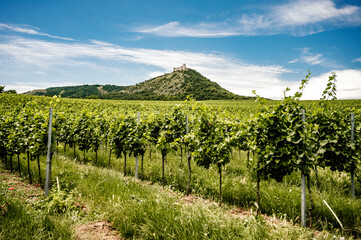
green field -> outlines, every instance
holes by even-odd
[[[308,128],[319,130],[326,127],[317,122],[317,116],[340,116],[336,119],[346,126],[333,133],[326,136],[340,136],[340,140],[325,151],[331,154],[339,150],[332,150],[341,140],[342,135],[349,140],[349,112],[355,112],[355,148],[351,148],[356,164],[355,199],[350,198],[350,173],[347,166],[348,160],[337,162],[337,169],[319,159],[313,163],[317,168],[317,181],[314,169],[310,169],[309,182],[314,207],[307,215],[307,229],[300,228],[301,184],[301,171],[294,166],[279,182],[272,178],[272,172],[260,181],[260,205],[257,209],[257,169],[264,171],[274,168],[257,168],[257,163],[262,163],[261,152],[254,151],[255,143],[247,140],[223,147],[220,140],[234,139],[238,132],[251,136],[262,127],[242,129],[247,123],[265,115],[265,108],[273,109],[281,101],[269,101],[263,105],[251,100],[237,101],[130,101],[62,99],[4,94],[0,94],[0,101],[2,162],[1,171],[12,169],[13,174],[19,174],[18,155],[22,179],[29,180],[29,168],[33,182],[39,182],[37,159],[38,155],[41,172],[41,184],[45,182],[46,140],[49,105],[54,107],[53,131],[55,138],[53,142],[53,188],[49,198],[41,198],[30,204],[20,193],[13,195],[7,185],[1,184],[0,205],[10,204],[0,217],[0,239],[23,239],[28,235],[35,239],[75,239],[75,227],[87,222],[100,219],[110,222],[123,238],[140,239],[330,239],[342,237],[356,238],[361,237],[361,194],[359,146],[361,100],[343,100],[329,101],[327,110],[333,114],[322,115],[317,101],[300,101],[299,106],[306,109],[307,121],[315,120]],[[205,169],[200,158],[204,152],[195,148],[191,162],[192,176],[189,189],[193,199],[199,199],[192,204],[186,202],[189,168],[186,156],[186,146],[192,147],[216,143],[218,151],[224,150],[227,161],[211,163]],[[200,134],[202,123],[209,120],[209,126],[216,125],[214,141],[197,144],[186,139],[192,138],[205,140],[209,136]],[[189,116],[189,134],[187,138],[177,135],[179,131],[186,135],[182,116]],[[342,229],[322,200],[327,201],[343,225]],[[135,154],[139,159],[139,180],[135,180]],[[222,173],[222,207],[219,196],[219,168]],[[155,125],[162,129],[154,139],[150,137]],[[241,217],[229,213],[239,212],[239,208],[248,213]],[[60,193],[56,186],[56,176],[60,179]],[[136,124],[137,112],[140,112],[140,125]],[[32,156],[28,170],[27,152]],[[310,207],[310,199],[308,195],[306,208]],[[77,132],[77,139],[68,139]],[[85,211],[75,203],[86,206]],[[256,215],[257,210],[266,215]],[[117,149],[130,145],[121,151]],[[114,139],[119,139],[119,146]],[[204,120],[199,116],[207,116]],[[162,169],[164,163],[164,179]]]

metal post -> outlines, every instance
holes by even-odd
[[[136,156],[136,160],[135,173],[135,177],[137,180],[138,176],[138,154]],[[139,124],[140,120],[140,112],[137,112],[137,126]],[[137,130],[138,132],[138,129]]]
[[[302,171],[301,176],[301,223],[302,227],[306,227],[306,179],[304,174]],[[302,109],[302,121],[305,122],[305,111],[306,110]]]
[[[48,196],[50,187],[51,177],[51,149],[52,131],[52,123],[53,107],[50,107],[49,118],[48,138],[48,143],[47,156],[46,169],[46,173],[45,192],[45,196]]]
[[[355,186],[354,175],[355,177],[354,169],[351,169],[351,198],[354,199],[355,197]],[[351,113],[351,143],[353,146],[354,142],[354,113]]]
[[[301,177],[301,223],[302,227],[306,227],[306,187],[305,176],[302,172]]]

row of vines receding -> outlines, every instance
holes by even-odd
[[[192,171],[191,164],[192,158],[198,166],[208,169],[212,167],[217,170],[219,182],[219,200],[222,201],[222,176],[225,166],[232,161],[232,152],[237,149],[246,153],[247,158],[242,162],[256,178],[256,205],[258,211],[263,211],[260,192],[262,180],[273,179],[281,183],[285,177],[296,171],[306,175],[311,211],[314,207],[310,185],[310,174],[315,173],[317,187],[319,183],[318,168],[328,168],[332,171],[346,172],[357,178],[360,165],[361,108],[338,108],[331,102],[336,100],[336,74],[331,75],[321,100],[305,106],[300,99],[310,77],[310,72],[302,82],[298,91],[292,96],[286,96],[287,88],[283,100],[271,105],[262,106],[251,114],[232,114],[206,106],[189,99],[169,110],[141,112],[139,121],[136,115],[139,110],[130,106],[118,109],[114,108],[108,109],[95,102],[88,102],[83,109],[79,109],[76,104],[71,104],[64,99],[33,98],[25,96],[9,96],[3,94],[0,98],[4,106],[0,112],[0,154],[7,168],[20,174],[27,173],[30,183],[34,180],[30,170],[31,161],[37,160],[38,172],[38,182],[42,185],[42,181],[39,158],[46,153],[48,139],[47,130],[49,118],[48,107],[54,105],[53,131],[54,135],[52,152],[57,151],[59,144],[63,146],[63,153],[72,148],[72,157],[84,162],[88,161],[87,155],[90,151],[95,153],[94,165],[98,165],[98,151],[108,152],[108,167],[112,165],[111,160],[113,156],[124,159],[123,175],[127,175],[127,156],[141,157],[140,177],[146,179],[143,163],[145,153],[149,151],[150,161],[154,161],[154,152],[158,151],[161,155],[162,181],[166,185],[165,170],[168,154],[180,151],[181,162],[187,156],[188,175],[183,177],[188,178],[187,195],[191,192]],[[22,171],[19,163],[21,154],[26,157],[27,169]],[[350,195],[354,194],[354,183],[350,183]],[[354,113],[354,128],[351,123],[351,113]],[[13,161],[18,161],[16,170]],[[259,96],[256,101],[264,102]],[[358,199],[361,193],[356,193]],[[82,156],[78,157],[80,151]]]

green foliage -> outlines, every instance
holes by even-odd
[[[13,142],[12,141],[12,145],[10,147],[8,140],[11,133],[11,130],[15,123],[12,115],[4,116],[4,115],[0,117],[0,153],[1,157],[5,157],[8,153],[9,154],[17,152],[18,148],[18,144]]]
[[[51,96],[60,94],[64,97],[96,99],[96,98],[105,99],[150,100],[182,100],[186,98],[186,96],[190,95],[199,100],[220,99],[248,99],[248,97],[239,96],[228,91],[221,87],[216,83],[209,80],[196,71],[188,68],[186,71],[170,73],[130,86],[100,85],[89,85],[62,87],[56,87],[48,88],[44,91],[39,91],[29,92],[28,94]]]
[[[230,139],[227,133],[225,124],[219,121],[216,115],[210,114],[210,110],[203,108],[199,113],[197,121],[194,127],[187,137],[188,144],[190,145],[192,150],[192,154],[197,165],[207,168],[209,168],[212,163],[218,166],[222,166],[226,164],[230,161],[230,154],[231,148]]]
[[[332,74],[329,78],[327,85],[327,86],[323,92],[322,96],[322,100],[335,100],[337,99],[336,94],[336,75],[337,74],[333,73]]]
[[[167,175],[164,182],[181,191],[187,188],[186,174],[188,170],[178,160],[178,148],[184,143],[193,153],[195,162],[191,163],[194,174],[191,186],[193,192],[213,199],[217,191],[217,184],[214,177],[220,169],[226,173],[224,198],[226,202],[243,206],[250,207],[255,200],[254,187],[254,171],[245,168],[246,153],[241,152],[242,161],[234,162],[236,154],[233,148],[251,152],[249,165],[260,173],[261,177],[268,180],[261,183],[266,189],[261,191],[266,203],[261,209],[270,214],[274,212],[281,215],[285,213],[293,219],[297,219],[299,198],[294,192],[299,183],[295,169],[313,175],[311,171],[315,165],[329,169],[349,172],[355,170],[358,174],[360,161],[360,117],[361,101],[326,101],[333,98],[325,94],[333,94],[334,85],[328,85],[329,90],[324,94],[324,99],[313,105],[308,101],[299,101],[309,78],[309,74],[302,82],[299,91],[292,97],[286,97],[281,101],[266,101],[261,109],[257,109],[254,103],[237,101],[206,102],[207,107],[194,101],[188,101],[183,104],[177,102],[107,101],[64,99],[54,108],[54,133],[59,141],[59,150],[63,147],[65,155],[69,155],[64,146],[74,146],[74,150],[100,150],[100,166],[108,166],[119,170],[120,161],[109,155],[109,148],[100,149],[100,142],[109,141],[118,158],[122,155],[135,156],[142,155],[147,150],[157,146],[162,155],[167,154]],[[40,154],[44,155],[48,117],[48,105],[57,103],[57,99],[42,97],[4,95],[0,95],[0,141],[1,153],[16,154],[29,152],[33,155]],[[332,198],[334,194],[339,199],[347,200],[349,182],[346,178],[335,191],[329,192],[333,184],[320,184],[324,197]],[[156,153],[151,158],[143,177],[155,182],[160,180],[160,169]],[[351,205],[356,203],[350,202],[347,208],[350,217],[343,216],[346,226],[353,226],[359,222],[358,209]],[[313,212],[315,220],[332,222],[330,215],[321,207],[322,203]],[[351,144],[350,135],[350,111],[356,112],[355,143]],[[319,176],[323,180],[335,183],[337,179],[338,172],[330,174],[329,178]],[[185,137],[185,115],[190,118],[190,133]],[[135,113],[141,111],[142,118],[139,124],[136,123]],[[302,122],[302,112],[306,110],[306,122]],[[94,159],[94,153],[89,152],[89,160]],[[335,207],[342,213],[342,203]],[[359,188],[356,183],[356,196],[359,196]],[[127,170],[133,171],[132,161]],[[273,178],[282,182],[277,183],[269,178]],[[321,197],[316,197],[316,201],[322,201]],[[196,164],[208,169],[197,168]],[[181,104],[174,109],[173,104]],[[336,78],[330,78],[333,84]],[[111,157],[115,160],[110,164]]]
[[[62,112],[59,113],[55,115],[54,127],[56,130],[57,140],[64,143],[69,146],[72,147],[76,144],[77,139],[75,133],[75,118],[66,118],[66,115]]]
[[[317,157],[316,161],[316,165],[322,167],[330,167],[332,171],[339,170],[337,171],[355,172],[357,166],[360,161],[360,156],[356,150],[355,145],[351,143],[351,136],[350,117],[351,109],[334,109],[329,103],[329,101],[336,101],[336,75],[334,72],[329,78],[326,89],[324,91],[321,99],[315,107],[310,117],[310,122],[315,126],[316,130],[313,136],[312,143],[313,149]]]
[[[164,116],[162,120],[162,124],[159,130],[159,135],[156,146],[161,152],[164,156],[169,152],[176,149],[179,143],[183,143],[183,139],[186,133],[186,118],[185,114],[180,110],[182,109],[178,108],[174,108],[172,113]]]
[[[145,120],[140,120],[139,123],[136,123],[136,126],[133,132],[130,137],[130,145],[131,143],[130,150],[130,154],[132,154],[135,156],[140,156],[144,155],[147,148],[150,137],[149,135],[148,122]]]
[[[112,141],[113,147],[115,151],[116,156],[120,158],[123,154],[125,155],[131,151],[132,147],[133,140],[135,136],[133,135],[136,131],[137,124],[133,118],[129,116],[119,121]]]
[[[2,240],[15,239],[13,240],[22,239],[71,239],[73,234],[74,221],[63,216],[53,216],[43,209],[35,209],[22,199],[20,197],[19,193],[13,194],[4,194],[4,189],[1,183],[0,185],[1,189],[0,194],[0,207],[6,206],[6,211],[2,212],[0,208],[0,239]]]
[[[5,91],[5,93],[12,94],[17,94],[16,90],[9,90]]]
[[[312,133],[312,126],[303,121],[303,115],[304,107],[301,106],[299,100],[302,95],[302,91],[309,81],[310,72],[302,82],[298,92],[292,97],[286,97],[280,102],[271,107],[262,108],[259,113],[255,114],[251,127],[253,134],[251,137],[253,151],[258,154],[256,169],[259,175],[264,179],[272,178],[282,182],[283,177],[291,173],[296,169],[300,169],[303,173],[307,174],[312,166],[314,159],[308,148],[311,146],[307,142]]]
[[[51,194],[47,197],[44,197],[44,199],[34,204],[35,209],[41,209],[46,212],[50,214],[61,214],[73,212],[81,213],[79,212],[82,210],[80,206],[76,205],[76,203],[71,193],[63,191],[56,191]]]

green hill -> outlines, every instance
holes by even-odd
[[[245,97],[234,94],[221,87],[216,83],[211,81],[193,69],[185,69],[187,70],[178,71],[162,75],[140,83],[130,86],[100,85],[85,85],[79,86],[57,87],[48,88],[44,90],[34,90],[26,94],[51,96],[60,94],[64,97],[77,98],[89,98],[112,99],[137,100],[184,100],[188,95],[198,100],[238,99],[247,99],[251,97]]]

